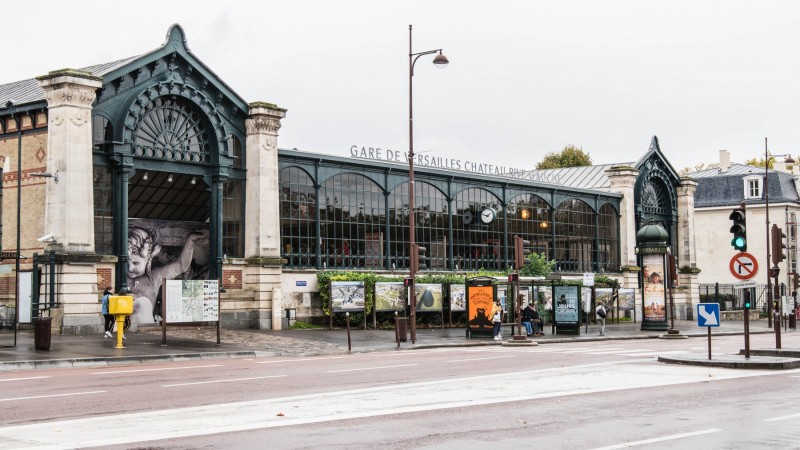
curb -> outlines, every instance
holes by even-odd
[[[675,356],[658,356],[658,362],[674,364],[739,369],[786,370],[800,368],[800,359],[796,358],[779,358],[764,356],[760,356],[752,357],[748,360],[743,358],[737,358],[737,355],[723,355],[714,359],[709,360],[704,356],[696,355],[696,357],[686,356],[681,357]]]
[[[0,372],[20,370],[31,370],[61,368],[111,367],[149,362],[170,362],[200,360],[212,360],[254,358],[258,356],[275,356],[276,354],[268,352],[242,351],[227,352],[183,353],[180,354],[150,355],[115,357],[74,358],[62,359],[15,361],[0,362]]]

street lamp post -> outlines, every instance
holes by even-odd
[[[409,251],[410,291],[409,295],[410,299],[410,330],[412,343],[415,343],[416,337],[416,309],[415,280],[419,255],[416,251],[415,230],[414,156],[413,131],[413,86],[414,66],[418,58],[424,55],[437,54],[434,58],[433,63],[437,68],[444,68],[450,62],[442,53],[442,49],[431,50],[422,52],[414,53],[412,49],[412,25],[409,25],[409,149],[408,153],[409,173]]]

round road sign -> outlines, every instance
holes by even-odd
[[[752,278],[757,274],[759,266],[757,260],[754,255],[746,252],[742,252],[735,255],[731,258],[729,266],[731,274],[736,278],[742,280],[748,280]]]

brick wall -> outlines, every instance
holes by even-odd
[[[242,270],[223,269],[222,286],[225,289],[242,289]]]

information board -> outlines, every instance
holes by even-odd
[[[166,280],[166,296],[164,300],[164,306],[166,314],[166,322],[171,323],[204,322],[219,322],[219,280]]]

